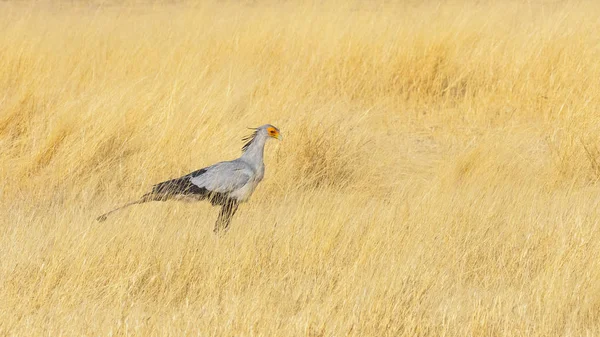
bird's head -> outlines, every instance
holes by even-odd
[[[251,128],[255,130],[253,134],[248,136],[242,139],[246,142],[241,151],[245,152],[250,146],[257,137],[264,139],[274,138],[282,141],[282,136],[278,128],[270,124],[266,124],[257,128]]]
[[[262,133],[268,137],[274,138],[282,141],[282,137],[280,132],[278,128],[270,124],[267,124],[257,128],[257,132]]]

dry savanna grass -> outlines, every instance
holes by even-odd
[[[152,2],[0,2],[0,331],[1,335],[348,336],[592,336],[600,334],[600,94],[600,5],[593,1],[458,1],[278,1]],[[227,235],[218,238],[211,232],[218,210],[205,203],[151,203],[129,208],[99,225],[94,217],[147,191],[152,184],[238,155],[246,128],[271,122],[282,130],[285,141],[266,144],[266,177],[249,202],[241,207]]]

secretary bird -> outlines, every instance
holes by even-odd
[[[153,186],[152,191],[144,195],[139,199],[112,210],[98,217],[97,220],[101,222],[106,220],[109,214],[133,205],[154,201],[181,200],[192,201],[209,200],[213,206],[222,206],[213,231],[217,233],[227,230],[233,216],[236,212],[240,203],[247,201],[263,178],[265,169],[263,159],[264,147],[267,140],[271,138],[282,139],[279,129],[269,124],[255,128],[253,134],[243,139],[246,143],[242,148],[243,153],[240,158],[230,161],[225,161],[200,169],[178,178],[161,182]]]

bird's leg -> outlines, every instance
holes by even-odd
[[[217,233],[227,230],[231,221],[231,219],[236,212],[238,208],[238,202],[231,200],[224,203],[220,211],[219,215],[215,224],[214,232]]]

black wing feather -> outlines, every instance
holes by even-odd
[[[151,197],[152,200],[166,200],[178,195],[190,195],[207,196],[210,192],[204,188],[200,188],[192,183],[191,179],[200,175],[206,172],[206,169],[201,169],[181,177],[161,182],[153,186],[152,191],[145,196]]]
[[[229,200],[228,196],[222,193],[213,192],[202,187],[199,187],[191,182],[191,179],[199,176],[206,172],[208,168],[202,168],[204,169],[197,170],[179,178],[168,180],[154,185],[152,191],[141,198],[145,200],[165,201],[177,196],[193,196],[202,199],[208,198],[213,205],[223,205]]]

